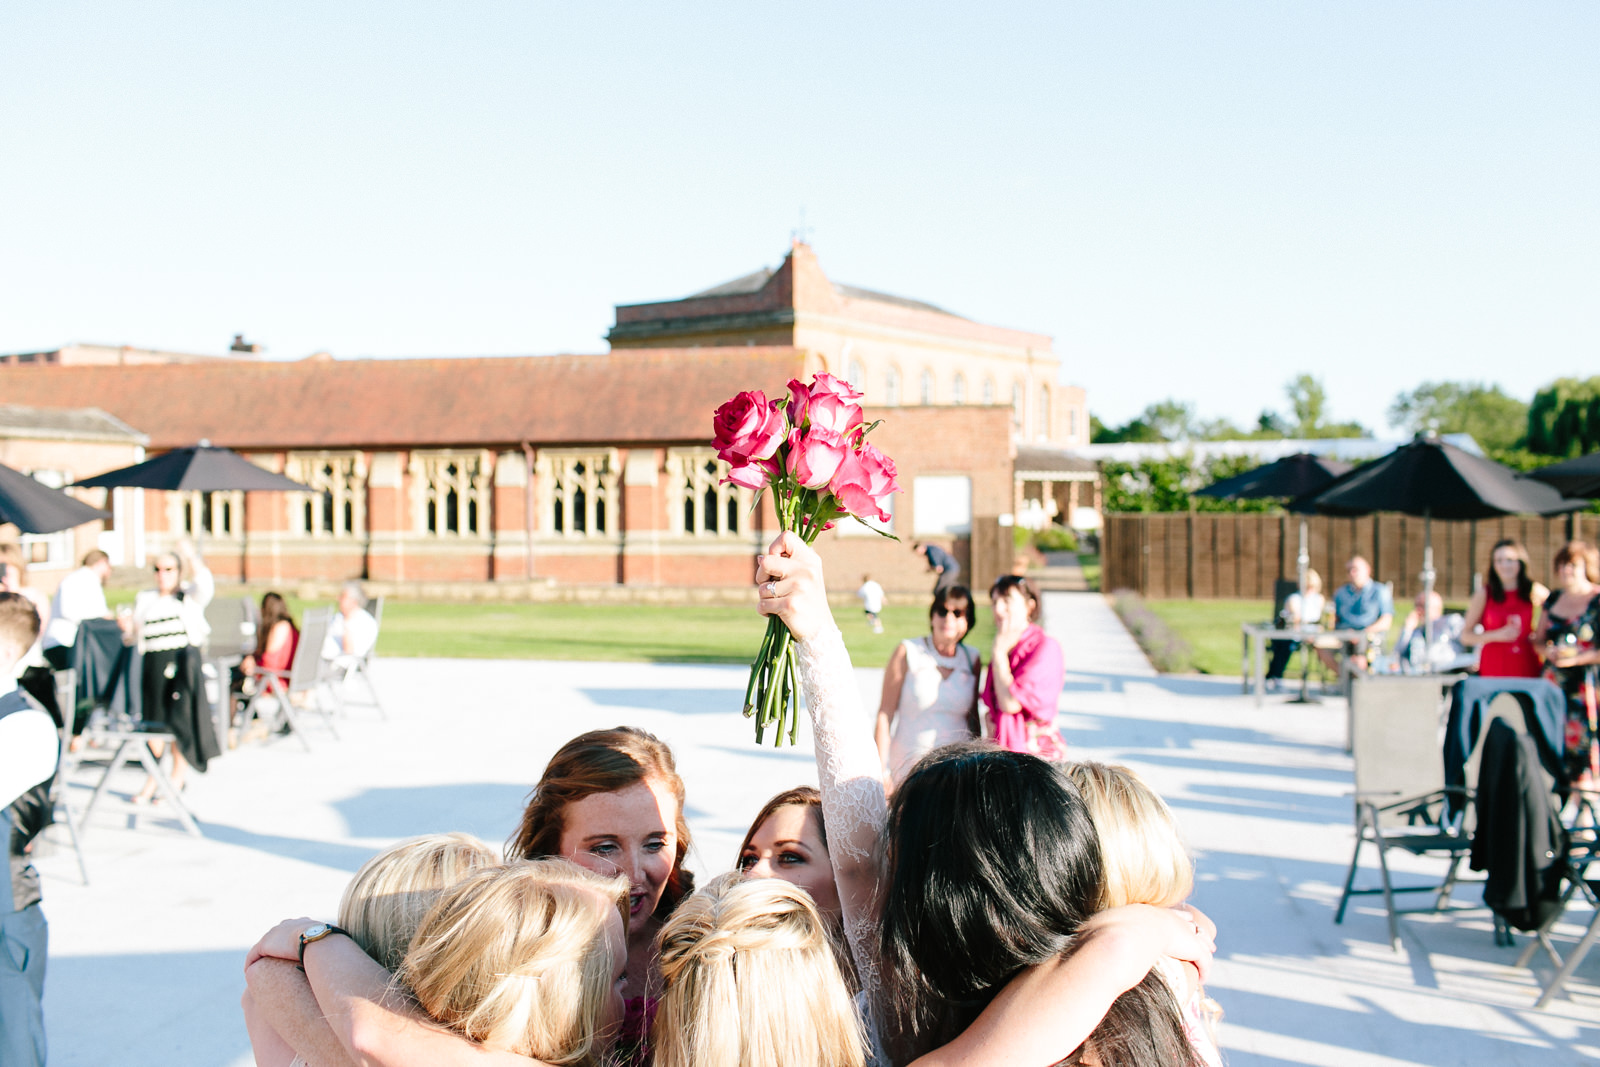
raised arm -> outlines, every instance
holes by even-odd
[[[781,617],[796,640],[803,696],[811,717],[824,817],[828,826],[829,852],[839,890],[846,934],[864,987],[874,996],[877,984],[875,903],[878,885],[878,846],[888,814],[882,767],[874,739],[872,720],[866,715],[846,647],[828,606],[820,556],[793,534],[785,531],[759,560],[760,613]]]
[[[1001,1063],[1021,1067],[1058,1063],[1084,1042],[1092,1033],[1118,996],[1139,983],[1160,957],[1171,956],[1195,963],[1204,979],[1215,947],[1192,919],[1179,912],[1140,904],[1100,912],[1088,922],[1071,954],[1027,969],[1009,982],[959,1038],[914,1061],[913,1067],[977,1067]]]

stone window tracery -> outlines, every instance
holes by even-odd
[[[300,534],[312,537],[360,537],[366,534],[366,517],[365,468],[360,452],[318,452],[314,453],[291,453],[287,467],[287,476],[311,487],[315,492],[299,494],[299,502],[291,507],[291,519]]]
[[[748,532],[750,527],[749,512],[752,495],[750,491],[722,482],[729,468],[711,449],[675,449],[668,452],[667,461],[668,478],[677,495],[672,507],[672,516],[675,532],[687,536],[729,536]]]
[[[490,482],[486,452],[416,452],[412,454],[413,484],[417,510],[416,530],[434,536],[481,536],[487,533],[489,522]]]
[[[556,452],[541,450],[538,465],[544,500],[545,530],[565,537],[588,537],[615,536],[619,526],[616,505],[618,497],[618,462],[613,451]]]

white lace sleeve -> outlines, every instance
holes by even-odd
[[[865,710],[849,656],[838,628],[832,628],[798,644],[797,651],[803,697],[810,714],[830,856],[839,889],[846,935],[868,1003],[877,1001],[878,979],[876,928],[879,846],[888,813],[880,759],[873,733],[873,720]]]

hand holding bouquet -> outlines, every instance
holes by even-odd
[[[714,420],[714,448],[730,468],[726,481],[762,493],[770,489],[779,524],[809,544],[841,518],[889,520],[888,497],[898,491],[894,462],[865,438],[878,424],[865,425],[860,394],[844,380],[822,372],[808,385],[791,379],[788,397],[769,401],[761,391],[742,392],[717,409]],[[795,742],[798,720],[796,662],[792,639],[782,621],[770,618],[762,648],[752,666],[744,708],[745,715],[756,719],[756,742],[761,743],[768,727],[776,727],[775,744],[782,745],[786,725],[790,745]]]

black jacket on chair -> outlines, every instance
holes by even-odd
[[[1473,837],[1470,865],[1473,870],[1488,872],[1484,893],[1485,903],[1512,926],[1525,931],[1535,930],[1560,909],[1560,893],[1568,844],[1567,835],[1551,802],[1551,791],[1542,773],[1537,745],[1531,737],[1518,734],[1501,720],[1492,723],[1483,743],[1476,803],[1477,827]]]

